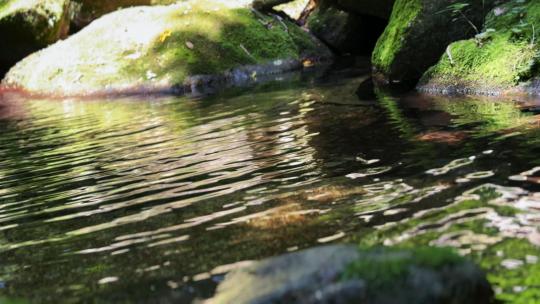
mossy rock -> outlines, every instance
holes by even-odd
[[[68,14],[68,10],[69,0],[0,0],[0,33],[2,44],[0,48],[0,75],[12,66],[18,61],[30,54],[55,42],[66,35],[69,27]]]
[[[231,8],[213,1],[194,0],[167,6],[149,6],[129,8],[109,14],[97,20],[77,34],[44,50],[29,56],[9,71],[2,83],[4,86],[20,88],[35,94],[70,95],[132,93],[147,92],[180,92],[200,82],[243,77],[248,73],[254,78],[264,73],[275,73],[298,67],[302,60],[314,56],[330,57],[330,52],[307,33],[292,23],[261,15],[244,8]],[[266,65],[267,69],[255,68]]]
[[[316,303],[411,304],[486,304],[491,303],[493,295],[491,288],[482,271],[475,265],[447,249],[433,248],[422,248],[410,250],[392,248],[366,249],[359,250],[356,246],[335,245],[314,248],[261,261],[230,273],[218,287],[216,295],[205,303],[216,304]]]
[[[490,95],[533,93],[538,94],[538,90],[529,88],[529,84],[535,85],[534,78],[540,76],[538,65],[540,45],[537,40],[538,34],[536,29],[540,29],[540,2],[531,0],[525,1],[514,0],[493,9],[487,16],[484,32],[473,39],[465,40],[452,43],[436,65],[427,71],[420,82],[418,88],[424,92],[452,94],[456,93]]]
[[[477,28],[481,28],[484,12],[483,4],[489,5],[490,1],[480,0],[463,0],[470,6],[462,12],[466,18],[457,16],[447,9],[452,2],[445,0],[397,0],[394,5],[393,11],[388,25],[383,34],[379,39],[372,56],[372,60],[376,79],[389,83],[403,83],[409,85],[415,85],[425,71],[437,61],[451,42],[468,38],[474,36]]]

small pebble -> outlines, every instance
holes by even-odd
[[[506,268],[509,269],[516,269],[522,266],[523,266],[524,262],[520,260],[514,259],[508,259],[503,261],[502,261],[501,265]]]
[[[100,279],[98,282],[98,284],[102,285],[112,283],[117,281],[120,279],[117,277],[107,277]]]

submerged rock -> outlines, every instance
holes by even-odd
[[[72,95],[160,92],[181,93],[190,90],[192,86],[214,82],[234,82],[257,77],[262,74],[276,73],[301,67],[302,60],[311,56],[330,56],[330,52],[306,32],[289,22],[262,15],[244,8],[231,8],[213,1],[195,0],[169,6],[134,7],[122,10],[104,16],[70,38],[26,58],[9,71],[2,83],[4,86],[19,88],[35,94]]]
[[[510,94],[540,94],[540,74],[537,69],[539,61],[538,52],[540,45],[538,38],[538,29],[540,29],[540,1],[523,1],[513,0],[493,9],[486,18],[486,24],[483,32],[472,39],[455,42],[448,46],[446,53],[442,56],[437,64],[428,70],[421,80],[418,87],[420,91],[432,93],[493,95]]]
[[[69,19],[68,10],[69,0],[4,0],[0,2],[0,33],[2,46],[0,48],[0,75],[20,60],[30,54],[55,42],[63,37],[67,34],[69,27]]]
[[[389,24],[380,38],[373,53],[372,59],[376,78],[379,82],[396,83],[404,83],[415,85],[425,71],[436,62],[444,52],[449,43],[474,36],[477,29],[481,28],[484,12],[483,3],[489,3],[493,1],[475,0],[461,1],[468,5],[456,15],[449,7],[452,3],[446,0],[396,0]]]
[[[219,286],[216,295],[205,303],[210,304],[233,303],[237,304],[292,303],[329,303],[398,304],[455,304],[483,304],[491,303],[493,294],[490,286],[481,270],[473,264],[445,249],[429,248],[418,249],[410,251],[384,248],[366,251],[358,250],[356,246],[334,245],[307,250],[262,261],[231,273],[226,278]]]

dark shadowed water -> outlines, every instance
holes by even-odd
[[[0,103],[0,303],[16,303],[6,298],[38,303],[186,303],[211,296],[223,274],[250,261],[331,242],[354,242],[364,245],[449,246],[472,258],[485,269],[500,299],[513,303],[533,303],[540,298],[540,233],[540,173],[534,169],[540,165],[540,128],[535,115],[540,109],[535,104],[461,98],[448,99],[417,96],[413,94],[396,97],[379,90],[373,99],[360,100],[354,92],[366,76],[351,76],[347,71],[323,77],[294,77],[282,83],[262,85],[252,89],[233,90],[207,98],[132,98],[117,100],[28,100],[6,95]]]

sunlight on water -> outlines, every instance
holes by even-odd
[[[397,97],[377,91],[378,100],[359,100],[354,93],[364,77],[354,78],[328,75],[321,80],[292,81],[198,99],[165,97],[112,100],[28,100],[15,96],[4,96],[0,103],[0,257],[0,295],[51,303],[117,300],[142,303],[147,299],[180,302],[209,297],[223,274],[261,258],[332,242],[356,242],[363,245],[450,246],[478,262],[487,271],[500,299],[525,302],[540,292],[537,282],[540,213],[539,164],[535,156],[540,146],[535,113],[524,105],[483,100],[434,98],[412,95]]]

